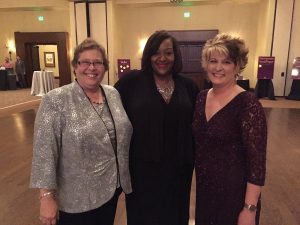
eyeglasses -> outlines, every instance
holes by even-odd
[[[93,67],[98,69],[99,68],[103,65],[104,65],[104,62],[102,61],[92,61],[82,60],[84,61],[80,61],[76,62],[79,63],[77,64],[85,68],[91,67],[89,66],[92,65],[93,65]]]

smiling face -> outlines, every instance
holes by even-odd
[[[207,72],[209,80],[211,81],[214,86],[225,86],[233,84],[236,82],[236,75],[239,71],[238,66],[234,64],[234,62],[226,55],[217,51],[213,51],[210,56],[207,63]]]
[[[151,64],[153,71],[154,75],[160,77],[167,77],[172,75],[172,70],[174,63],[175,58],[173,48],[173,44],[172,40],[169,38],[162,41],[162,42],[159,47],[159,48],[155,54],[151,56]]]
[[[91,49],[93,50],[86,50],[79,54],[78,62],[74,68],[74,69],[76,76],[78,82],[83,89],[88,91],[88,90],[92,91],[93,90],[98,90],[99,83],[101,82],[104,76],[105,70],[105,68],[102,62],[103,62],[103,57],[100,51],[95,49]]]

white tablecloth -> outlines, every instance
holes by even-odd
[[[51,90],[55,88],[54,81],[54,75],[52,71],[34,71],[33,73],[31,91],[31,95],[42,96]]]

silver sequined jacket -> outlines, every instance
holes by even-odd
[[[58,196],[58,201],[59,209],[66,212],[73,213],[83,212],[99,207],[111,199],[117,187],[118,171],[119,167],[120,185],[125,193],[130,193],[132,190],[129,172],[128,157],[130,140],[132,132],[132,126],[123,108],[119,94],[112,86],[102,85],[112,116],[116,129],[117,151],[117,160],[109,136],[104,124],[96,112],[83,91],[75,80],[73,83],[53,90],[45,95],[43,98],[36,117],[34,131],[34,139],[33,156],[30,187],[35,188],[56,189]]]

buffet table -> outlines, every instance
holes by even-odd
[[[256,97],[258,98],[262,98],[267,97],[271,100],[275,100],[274,92],[274,88],[273,84],[272,79],[258,79],[257,84],[256,84],[254,92]]]
[[[34,71],[33,73],[31,91],[31,95],[42,96],[51,90],[55,88],[54,75],[52,71]]]
[[[300,98],[300,79],[294,79],[292,83],[292,84],[291,88],[290,93],[287,97],[287,99],[294,100],[298,100],[299,102]]]
[[[15,90],[17,89],[16,84],[16,74],[11,73],[10,74],[8,70],[0,70],[0,90]]]
[[[0,90],[7,90],[8,88],[8,74],[6,70],[0,70]]]

